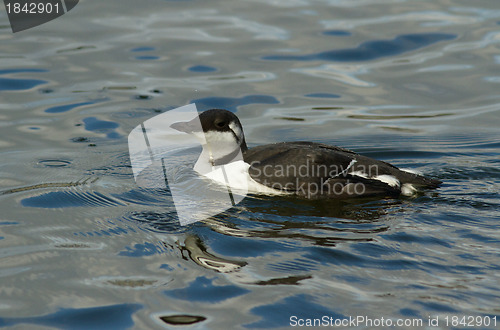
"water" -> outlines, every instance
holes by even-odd
[[[148,1],[146,5],[123,1],[81,2],[70,13],[34,29],[12,34],[3,10],[0,31],[0,209],[0,325],[21,328],[158,328],[190,323],[195,328],[287,328],[292,318],[351,317],[420,320],[425,324],[439,316],[439,328],[449,328],[452,316],[500,316],[499,299],[500,238],[499,223],[500,157],[499,153],[500,9],[495,1],[351,1]],[[183,228],[174,222],[175,212],[169,191],[142,191],[134,182],[127,151],[127,135],[136,125],[160,113],[195,101],[201,110],[219,106],[236,112],[244,125],[249,145],[288,140],[308,140],[340,145],[399,166],[416,169],[445,182],[441,188],[414,198],[336,202],[303,201],[291,198],[248,198],[235,207],[206,220]]]

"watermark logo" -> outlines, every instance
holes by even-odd
[[[10,23],[13,33],[25,30],[48,22],[63,15],[72,9],[78,4],[79,0],[4,0],[4,3]]]
[[[239,161],[243,161],[241,150],[231,164],[214,166],[212,174],[223,178],[224,184],[216,184],[212,181],[200,175],[193,170],[193,155],[201,155],[201,146],[206,145],[203,134],[189,134],[175,129],[175,123],[190,123],[192,130],[198,132],[203,132],[197,109],[195,104],[190,104],[163,113],[147,120],[133,129],[128,136],[129,153],[134,177],[137,185],[144,189],[159,190],[170,189],[180,225],[185,225],[199,221],[220,213],[230,208],[241,201],[246,195],[247,191],[244,186],[237,191],[230,188],[234,184],[232,176],[227,174],[231,170],[231,166]]]

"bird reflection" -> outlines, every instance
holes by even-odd
[[[389,230],[391,217],[397,217],[409,201],[402,199],[387,199],[344,201],[307,200],[290,197],[279,197],[250,195],[237,205],[217,215],[187,226],[180,226],[175,217],[175,211],[172,206],[163,212],[131,212],[128,217],[149,225],[154,232],[166,234],[173,239],[162,240],[163,244],[172,251],[177,251],[182,259],[192,262],[204,268],[236,278],[239,282],[258,285],[297,284],[310,277],[310,273],[296,274],[292,277],[264,278],[252,275],[252,268],[247,267],[251,259],[244,257],[228,257],[222,252],[217,252],[210,246],[211,238],[216,236],[218,241],[237,237],[245,238],[248,244],[255,244],[263,250],[253,252],[256,256],[274,251],[276,246],[313,246],[331,248],[345,242],[369,242],[375,240],[378,235]]]
[[[178,246],[181,251],[182,258],[186,260],[190,259],[202,267],[223,273],[228,273],[236,271],[247,264],[247,262],[231,260],[216,256],[214,254],[207,252],[207,249],[201,239],[196,235],[188,235],[184,241],[184,244]]]
[[[333,201],[329,203],[322,201],[313,201],[294,198],[274,198],[265,196],[246,199],[236,207],[216,216],[202,221],[216,232],[235,237],[246,237],[284,239],[307,241],[315,245],[324,246],[335,246],[338,242],[353,241],[371,241],[376,233],[387,231],[390,227],[385,221],[381,221],[381,217],[389,214],[391,209],[402,204],[401,200],[392,199],[382,200],[367,200],[360,204],[359,200],[355,203],[344,201]]]

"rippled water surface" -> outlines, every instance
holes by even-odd
[[[500,7],[496,0],[415,0],[159,1],[110,0],[97,2],[81,1],[70,13],[39,27],[12,34],[4,11],[0,11],[0,234],[0,326],[23,328],[157,328],[173,326],[204,329],[257,328],[287,328],[293,315],[300,319],[357,317],[424,320],[439,317],[439,327],[448,328],[445,317],[480,316],[500,319],[500,193]],[[244,125],[247,142],[252,145],[288,140],[310,140],[343,146],[369,156],[422,172],[445,182],[440,189],[411,198],[332,202],[250,196],[226,212],[188,226],[178,225],[170,191],[140,189],[134,181],[128,153],[127,134],[140,123],[160,113],[195,101],[200,110],[218,107],[236,112]]]

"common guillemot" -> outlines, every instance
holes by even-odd
[[[228,110],[220,109],[212,109],[199,114],[199,117],[187,122],[174,123],[170,126],[179,131],[196,135],[202,142],[203,149],[193,169],[202,175],[227,186],[229,176],[232,190],[244,186],[247,192],[261,194],[281,194],[294,195],[311,199],[318,198],[386,197],[410,196],[416,194],[419,189],[435,189],[443,182],[426,177],[413,171],[400,169],[388,163],[370,158],[340,147],[314,142],[283,142],[259,146],[249,149],[246,143],[242,126],[237,116]]]

